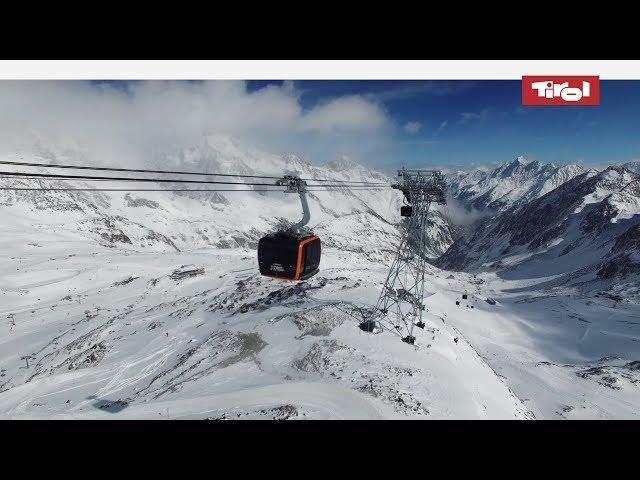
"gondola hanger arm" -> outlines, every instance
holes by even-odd
[[[303,212],[303,217],[299,222],[291,226],[290,230],[298,232],[310,221],[310,212],[307,200],[307,182],[294,175],[287,175],[276,181],[276,185],[286,187],[285,193],[298,193],[300,198]]]

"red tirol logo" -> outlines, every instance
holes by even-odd
[[[599,76],[522,76],[522,105],[600,105],[600,93]]]

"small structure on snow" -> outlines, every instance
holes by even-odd
[[[169,277],[174,280],[179,280],[184,278],[191,277],[199,275],[204,274],[204,268],[198,267],[192,264],[183,265],[175,269]]]

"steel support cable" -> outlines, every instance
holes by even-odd
[[[269,175],[224,174],[222,173],[206,173],[185,171],[165,170],[139,169],[133,169],[114,167],[104,167],[82,166],[63,164],[50,164],[30,162],[0,161],[0,164],[5,165],[22,166],[48,168],[71,169],[80,170],[103,171],[120,172],[143,173],[165,174],[194,175],[246,178],[271,179],[280,179],[280,177]],[[368,185],[381,185],[388,186],[388,183],[378,182],[364,182],[345,180],[302,178],[300,180],[310,181],[341,183]]]
[[[315,192],[326,192],[347,193],[341,189],[359,191],[384,191],[388,189],[384,187],[350,186],[340,186],[329,189],[324,185],[320,186],[313,186],[306,191]],[[88,191],[93,190],[122,191],[182,191],[179,189],[140,189],[136,188],[126,189],[110,189],[78,188],[65,188],[59,190],[84,190]],[[46,177],[8,176],[0,176],[0,180],[6,179],[29,180],[37,180],[41,182],[48,179]],[[258,189],[239,189],[217,190],[220,191],[281,191],[282,186],[278,185],[272,185],[273,189],[258,190]],[[51,188],[42,187],[38,188],[26,187],[6,187],[1,190],[50,190]],[[103,182],[115,181],[108,179],[93,179],[89,180],[80,180],[80,182]],[[59,178],[48,180],[63,182],[66,180],[75,180],[72,178]],[[238,183],[238,185],[250,185],[252,184]],[[198,189],[190,189],[194,191],[198,191]],[[202,191],[211,191],[208,189]]]
[[[12,172],[0,171],[0,175],[4,175],[12,177],[30,177],[50,179],[83,180],[104,180],[123,181],[146,182],[171,183],[185,183],[206,184],[237,185],[260,186],[277,186],[270,183],[255,183],[235,182],[225,181],[203,180],[186,180],[182,179],[154,178],[141,178],[119,177],[90,176],[84,175],[67,175],[21,172]]]
[[[120,189],[114,188],[99,189],[87,188],[59,188],[55,187],[49,188],[44,188],[0,187],[0,191],[72,191],[95,192],[176,192],[181,191],[186,192],[190,191],[197,192],[233,192],[237,191],[248,192],[284,192],[283,190],[265,189],[132,189],[124,188]]]
[[[15,187],[0,187],[0,191],[80,191],[89,192],[94,191],[99,192],[103,191],[108,192],[192,192],[279,192],[286,193],[285,190],[275,188],[269,189],[169,189],[171,188],[161,189],[119,188],[65,188],[53,187],[49,188]],[[323,192],[346,193],[341,191],[317,189],[318,190],[306,190],[312,192]],[[366,189],[353,189],[357,191],[384,191],[384,189]]]
[[[39,178],[48,179],[80,180],[91,181],[102,181],[107,180],[116,181],[139,182],[176,183],[203,184],[236,185],[255,186],[276,187],[280,186],[270,183],[254,183],[225,181],[203,180],[191,180],[167,178],[142,178],[120,177],[93,176],[83,175],[67,175],[40,173],[20,172],[12,172],[0,171],[0,175],[5,176],[9,178],[14,177],[19,178],[23,177],[31,179],[35,179]],[[340,184],[336,185],[326,184],[318,184],[320,185],[311,184],[306,187],[339,188],[349,188],[358,186],[367,187],[366,185],[350,185]],[[386,187],[382,185],[378,187]]]
[[[11,176],[0,176],[0,180],[5,179],[11,179],[30,180],[43,180],[42,178],[34,177],[30,177],[24,176],[26,177],[19,176],[21,177]],[[104,180],[95,180],[98,181],[106,181]]]

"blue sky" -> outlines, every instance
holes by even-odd
[[[601,106],[521,107],[521,81],[130,81],[91,82],[79,81],[7,81],[0,84],[0,151],[14,151],[24,143],[21,139],[30,132],[52,144],[79,149],[95,161],[140,164],[156,159],[160,161],[170,152],[199,145],[208,134],[225,134],[270,153],[293,153],[318,165],[345,155],[359,162],[390,173],[402,165],[413,167],[436,167],[495,164],[510,161],[519,155],[557,164],[578,162],[597,167],[640,159],[640,81],[601,81]]]
[[[379,105],[389,121],[377,135],[371,132],[360,138],[350,147],[336,135],[335,144],[324,145],[326,154],[333,155],[341,148],[353,150],[344,152],[358,159],[381,167],[400,164],[415,166],[430,165],[482,164],[507,161],[521,154],[543,161],[565,163],[578,161],[590,165],[601,165],[628,161],[640,157],[640,81],[601,81],[601,106],[521,106],[521,81],[301,81],[292,83],[299,94],[302,107],[308,109],[338,97],[358,95]],[[297,146],[314,157],[324,156],[308,138]],[[261,82],[247,83],[248,91],[259,90],[270,84],[282,85],[282,82]]]

